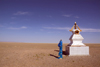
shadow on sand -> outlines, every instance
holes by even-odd
[[[70,54],[66,53],[66,51],[63,51],[63,55],[68,55]],[[57,58],[59,57],[52,54],[49,55],[52,56],[56,58]],[[55,51],[59,53],[59,50],[53,50]]]
[[[52,56],[56,58],[57,58],[59,57],[52,54],[49,55]]]
[[[63,55],[67,55],[66,51],[63,51]],[[59,50],[55,50],[53,51],[59,52]]]

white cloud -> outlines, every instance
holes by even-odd
[[[80,18],[77,16],[75,16],[75,18]]]
[[[87,28],[79,28],[83,31],[81,32],[100,32],[100,29]],[[64,30],[68,30],[68,31],[72,28],[70,27],[44,27],[42,28],[49,29],[53,29]]]
[[[30,12],[25,12],[19,11],[13,14],[14,15],[28,15],[29,13]]]
[[[96,29],[90,28],[81,28],[82,30],[82,32],[100,32],[100,29]]]
[[[17,30],[22,29],[26,29],[28,27],[23,26],[18,28],[12,27],[7,28],[9,29]]]
[[[67,17],[71,17],[73,15],[61,15]]]
[[[23,26],[20,28],[25,29],[28,27]]]
[[[79,16],[73,16],[70,14],[64,14],[66,15],[61,15],[65,17],[70,17],[79,18]]]

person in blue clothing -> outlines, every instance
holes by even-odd
[[[63,46],[62,41],[61,39],[58,45],[59,49],[59,52],[58,57],[59,55],[58,59],[62,59],[63,58],[62,55],[62,48]]]

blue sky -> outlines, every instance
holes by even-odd
[[[70,42],[69,39],[72,34],[70,31],[69,31],[74,24],[76,22],[78,26],[79,26],[81,30],[82,28],[82,32],[80,33],[84,38],[83,43],[100,43],[100,0],[0,0],[0,42],[18,42],[35,43],[58,43],[60,40],[61,38],[63,41],[63,43],[68,43]]]

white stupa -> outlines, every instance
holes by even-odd
[[[66,48],[66,52],[69,56],[74,55],[89,55],[89,47],[82,43],[83,38],[84,39],[81,35],[80,32],[82,31],[78,26],[76,23],[75,21],[75,23],[71,30],[70,30],[72,33],[71,37],[69,38],[70,42],[71,43],[67,45]]]
[[[70,30],[72,33],[72,35],[69,40],[70,40],[70,44],[68,45],[73,46],[85,46],[82,42],[83,38],[84,39],[81,35],[80,32],[83,30],[80,30],[80,29],[76,23],[75,21],[75,23],[71,30]],[[74,29],[73,30],[73,28],[74,28]],[[77,30],[77,28],[78,28],[78,29]]]

